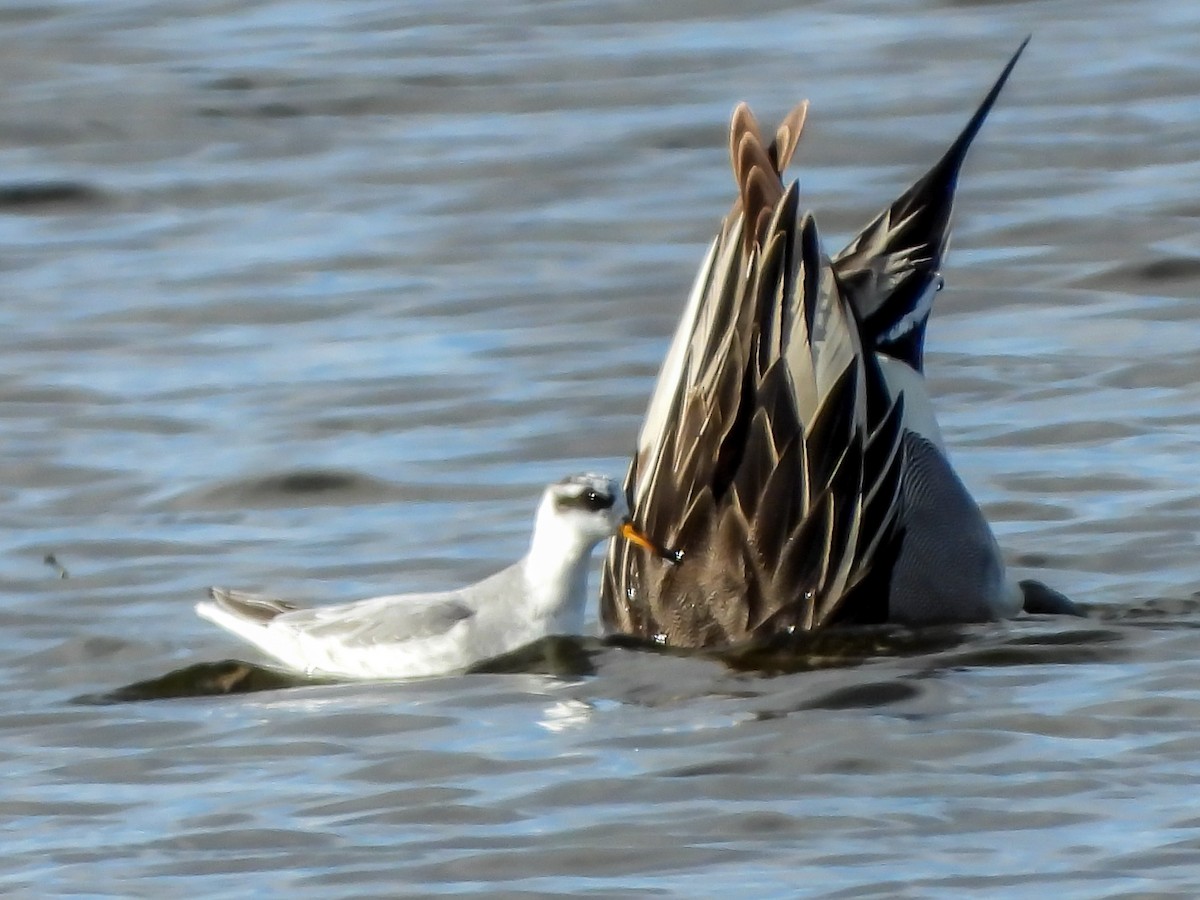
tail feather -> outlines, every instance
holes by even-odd
[[[269,622],[281,614],[299,609],[296,604],[276,598],[242,591],[211,587],[209,590],[210,596],[220,607],[232,614],[261,623]]]
[[[198,616],[238,636],[272,656],[286,662],[286,649],[279,645],[279,631],[268,627],[277,616],[298,609],[297,605],[278,599],[245,592],[214,587],[209,590],[211,601],[196,603],[195,610]]]
[[[870,223],[832,260],[834,269],[859,319],[864,342],[877,350],[909,364],[915,371],[922,371],[924,335],[934,296],[942,285],[941,271],[950,236],[950,221],[958,178],[968,151],[1028,42],[1027,37],[1015,52],[976,111],[942,158],[925,174]]]

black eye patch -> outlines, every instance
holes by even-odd
[[[598,511],[612,508],[614,501],[614,497],[606,492],[600,492],[593,489],[586,489],[576,496],[556,497],[556,504],[559,509],[581,509],[589,511]]]

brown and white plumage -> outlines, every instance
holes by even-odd
[[[767,144],[747,107],[740,105],[732,115],[730,151],[739,194],[698,274],[655,386],[625,484],[635,523],[685,556],[674,568],[625,543],[609,549],[602,580],[601,616],[608,629],[679,646],[722,645],[841,622],[901,621],[915,624],[996,619],[1021,611],[1075,612],[1067,598],[1033,581],[1018,584],[1009,577],[991,528],[947,459],[921,372],[924,333],[948,240],[953,193],[964,156],[1022,51],[1023,43],[959,137],[939,163],[866,227],[832,262],[823,256],[812,216],[800,210],[796,186],[785,189],[781,174],[796,149],[808,106],[799,105]]]
[[[768,145],[747,107],[738,107],[731,128],[731,149],[740,196],[703,264],[655,387],[626,485],[635,520],[657,540],[684,552],[679,566],[615,548],[606,560],[600,612],[608,628],[677,645],[709,645],[735,642],[787,630],[817,628],[835,619],[844,601],[872,572],[874,560],[888,552],[899,504],[901,399],[890,400],[871,353],[864,352],[854,315],[821,249],[814,220],[800,211],[797,187],[785,190],[778,171],[792,155],[806,109],[799,106]]]

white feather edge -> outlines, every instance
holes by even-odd
[[[646,464],[657,458],[669,414],[675,397],[693,339],[697,319],[711,276],[720,240],[720,235],[711,243],[703,264],[699,270],[690,292],[685,308],[659,372],[638,438],[638,453],[641,471],[645,471]],[[643,488],[651,482],[643,477],[639,483],[639,498]]]

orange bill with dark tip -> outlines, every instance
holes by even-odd
[[[681,562],[683,555],[682,551],[664,548],[640,530],[630,522],[626,521],[621,526],[618,533],[623,538],[650,551],[662,559],[675,563]]]

